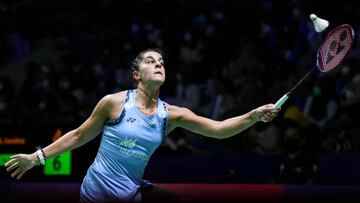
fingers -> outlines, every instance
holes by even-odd
[[[13,178],[15,177],[18,179],[20,179],[24,174],[27,171],[26,166],[27,168],[27,163],[23,163],[24,161],[26,162],[25,158],[21,155],[23,154],[19,154],[11,156],[9,161],[5,163],[6,171],[8,172],[13,171],[10,176]]]
[[[5,167],[12,165],[14,162],[18,161],[18,159],[20,156],[20,154],[18,154],[10,156],[10,160],[9,161],[5,163]]]
[[[276,109],[274,104],[267,104],[265,105],[264,105],[258,108],[257,111],[263,113],[270,112],[275,113],[279,113],[281,111],[281,107],[277,107]]]
[[[16,161],[13,159],[12,159],[10,160],[9,161],[5,163],[5,167],[9,166],[10,165],[14,162]]]
[[[277,107],[279,108],[273,108],[272,107],[271,112],[275,113],[279,113],[281,111],[281,107]]]
[[[8,172],[19,166],[19,164],[20,163],[16,162],[15,163],[11,165],[11,166],[6,169]]]
[[[273,120],[273,118],[265,117],[267,116],[262,116],[261,119],[261,121],[265,122],[269,122]]]
[[[15,170],[16,171],[12,173],[11,176],[12,177],[14,177],[22,171],[20,167],[19,167]]]
[[[266,111],[270,111],[274,113],[279,113],[281,111],[281,107],[277,107],[276,109],[274,104],[265,104],[263,109]]]
[[[18,174],[17,179],[19,179],[23,176],[26,171],[24,170],[22,171],[21,171],[19,175]]]
[[[279,113],[270,111],[265,111],[260,117],[263,122],[269,122],[273,120],[277,115]]]
[[[20,155],[21,154],[18,154],[10,156],[10,159],[15,159],[19,157]]]

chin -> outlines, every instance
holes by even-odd
[[[152,83],[151,84],[155,86],[160,86],[158,87],[162,86],[165,81],[166,80],[154,80],[150,82]]]

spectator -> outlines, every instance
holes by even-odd
[[[307,151],[305,131],[295,121],[291,120],[284,120],[283,134],[282,145],[282,154],[277,161],[274,166],[273,177],[273,181],[276,183],[304,184],[308,184],[321,183],[320,169],[318,164],[315,158],[312,154]]]

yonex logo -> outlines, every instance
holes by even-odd
[[[125,138],[125,139],[121,141],[119,145],[128,149],[129,149],[133,148],[136,144],[137,139],[136,141],[136,139],[131,139]]]
[[[339,55],[341,51],[343,51],[346,47],[346,45],[343,45],[349,43],[352,39],[351,34],[347,33],[350,32],[349,29],[345,29],[347,30],[343,30],[340,34],[336,34],[338,39],[333,39],[329,45],[329,52],[327,53],[326,64],[328,64],[335,58]],[[340,58],[339,56],[338,58]]]
[[[133,123],[134,121],[135,123],[136,119],[131,117],[130,117],[125,121]]]

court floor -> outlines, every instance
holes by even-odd
[[[199,184],[195,183],[191,184],[155,183],[157,186],[177,193],[190,202],[254,202],[314,202],[312,201],[321,202],[360,202],[360,185],[295,185],[273,184]],[[12,183],[0,182],[1,197],[0,202],[64,202],[69,203],[74,202],[78,202],[80,183],[20,183],[10,182]]]

